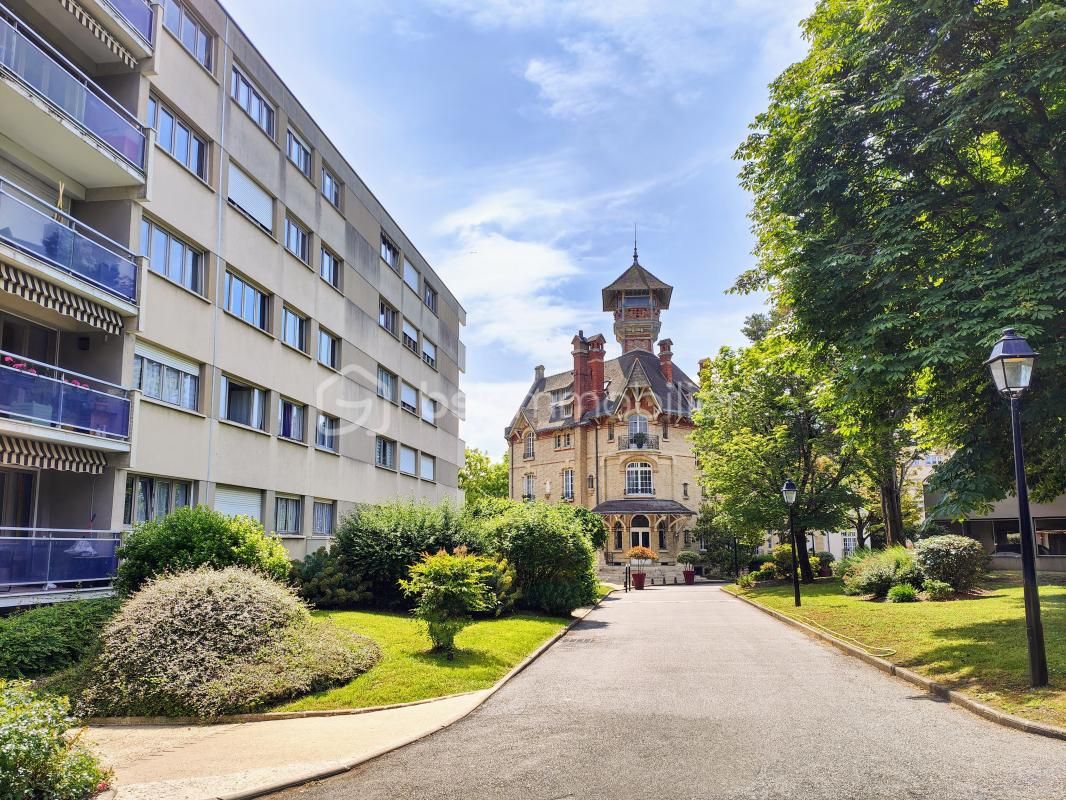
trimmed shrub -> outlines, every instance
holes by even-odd
[[[689,550],[682,550],[677,555],[676,559],[677,563],[687,566],[699,563],[701,557],[696,552]]]
[[[951,585],[946,582],[934,579],[927,579],[924,583],[923,587],[927,598],[931,601],[943,601],[951,599],[954,595],[954,591]]]
[[[918,592],[910,583],[901,583],[891,587],[887,593],[887,601],[894,603],[903,603],[916,602],[918,599]]]
[[[758,554],[753,556],[748,563],[748,568],[749,572],[757,572],[762,566],[765,563],[774,561],[773,556],[768,554]]]
[[[915,560],[925,578],[946,582],[957,592],[963,592],[973,588],[985,572],[988,565],[988,556],[981,544],[977,541],[965,536],[948,534],[935,536],[919,541],[915,548]]]
[[[0,681],[0,797],[24,800],[87,800],[107,788],[111,775],[100,767],[92,754],[80,744],[77,736],[68,737],[64,735],[74,724],[67,698],[34,694],[28,681]]]
[[[819,560],[820,569],[828,568],[832,571],[832,566],[836,560],[834,555],[830,552],[826,551],[820,551],[815,553],[815,557]]]
[[[772,549],[771,556],[777,572],[781,576],[791,580],[791,574],[793,567],[793,562],[791,548],[791,544],[779,544]]]
[[[250,570],[232,567],[217,571],[206,568],[154,580],[128,600],[102,633],[100,651],[87,672],[79,709],[93,715],[194,716],[208,718],[224,714],[256,711],[298,696],[348,682],[374,665],[381,653],[371,640],[312,619],[307,608],[289,589]]]
[[[0,678],[33,678],[53,673],[66,668],[83,658],[97,643],[100,631],[118,609],[120,601],[110,598],[59,603],[17,613],[5,618],[0,618]]]
[[[856,551],[853,558],[849,558],[842,575],[845,595],[871,595],[877,598],[884,598],[892,587],[899,584],[920,582],[911,551],[901,546],[897,546],[884,550],[874,551],[868,550]]]
[[[289,558],[284,547],[276,536],[266,534],[261,524],[249,517],[230,517],[203,506],[177,509],[164,517],[143,523],[130,533],[118,551],[120,560],[115,587],[122,595],[136,592],[149,578],[191,570],[204,566],[220,569],[231,566],[240,566],[259,571],[275,580],[284,581],[289,573]]]
[[[777,579],[778,575],[776,564],[772,561],[763,563],[758,571],[752,573],[757,581],[767,581]]]
[[[306,555],[303,561],[291,561],[290,582],[294,585],[299,596],[314,607],[321,609],[335,609],[350,608],[370,599],[367,583],[344,571],[341,567],[337,552],[324,547]]]

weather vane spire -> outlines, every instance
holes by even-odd
[[[637,224],[638,223],[634,222],[634,242],[633,259],[634,265],[638,263],[637,235]]]

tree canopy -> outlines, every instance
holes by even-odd
[[[463,465],[458,472],[458,486],[465,494],[466,502],[473,503],[488,498],[507,498],[509,493],[508,472],[508,458],[506,454],[501,462],[493,462],[488,454],[478,449],[467,448]]]

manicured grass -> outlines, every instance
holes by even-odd
[[[761,585],[743,595],[779,611],[853,638],[872,648],[886,648],[896,651],[886,658],[1003,710],[1038,721],[1066,727],[1066,579],[1041,576],[1040,596],[1050,678],[1050,687],[1036,691],[1028,688],[1028,667],[1022,590],[1018,574],[996,573],[983,583],[984,592],[976,596],[947,602],[893,603],[868,601],[843,595],[838,579],[819,580],[813,585],[804,585],[801,609],[794,608],[791,584]],[[738,591],[732,584],[726,590]]]
[[[301,711],[368,707],[408,702],[488,688],[534,650],[568,623],[566,619],[545,616],[517,615],[475,622],[460,633],[456,640],[458,651],[451,662],[443,655],[430,653],[430,642],[422,626],[409,614],[357,611],[316,612],[316,616],[328,618],[331,622],[372,638],[381,646],[383,657],[380,663],[347,685],[305,697],[275,709],[279,711]]]
[[[597,587],[597,600],[601,600],[615,589],[611,585],[603,583],[599,583]]]

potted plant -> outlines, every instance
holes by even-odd
[[[686,585],[694,585],[695,571],[691,566],[699,562],[700,557],[696,552],[688,550],[681,550],[678,554],[676,559],[677,563],[683,565],[683,572],[684,580]]]
[[[636,546],[626,551],[625,556],[629,559],[633,568],[631,573],[634,588],[640,590],[644,589],[646,576],[645,567],[658,559],[658,555],[654,551],[649,548],[641,546]]]
[[[632,435],[632,445],[637,449],[643,449],[647,441],[647,433],[639,432]]]

